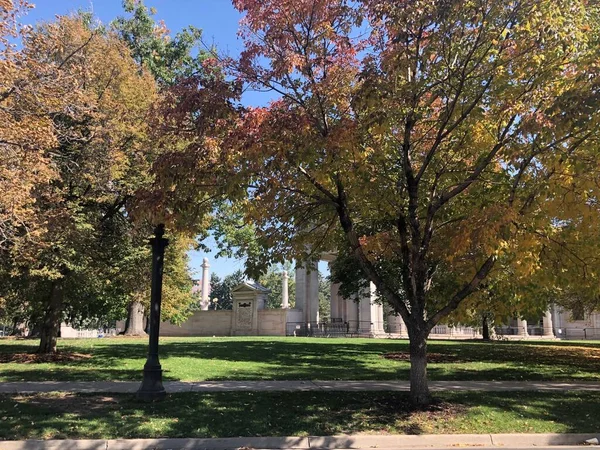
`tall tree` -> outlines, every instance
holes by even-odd
[[[163,22],[158,22],[154,19],[155,9],[147,7],[142,0],[123,0],[122,5],[126,15],[116,18],[110,26],[127,45],[141,70],[147,69],[162,88],[174,84],[179,78],[191,76],[202,69],[202,63],[208,55],[200,46],[201,30],[191,26],[171,37],[168,30]],[[138,285],[133,290],[127,308],[126,335],[139,335],[144,333],[143,328],[144,317],[147,310],[146,286],[139,284],[142,280],[147,280],[146,275],[129,279]],[[136,238],[133,233],[130,248],[132,252],[129,259],[145,258],[148,253],[147,249],[139,248],[140,245],[145,246],[145,242]],[[168,311],[173,312],[172,318],[183,318],[187,313],[187,306],[181,305],[183,309],[176,314],[166,303],[177,297],[165,297],[164,316],[169,319]],[[182,251],[181,246],[175,247],[171,246],[167,253],[182,262],[183,255],[174,255],[172,249],[177,248]],[[171,289],[169,272],[166,272],[165,289]],[[183,267],[171,267],[177,273],[182,273]],[[144,272],[145,263],[139,261],[142,265],[137,267]],[[176,241],[180,243],[184,236],[178,236]],[[136,271],[135,266],[130,266],[131,270]],[[179,146],[176,140],[172,145]],[[204,231],[201,227],[198,231]]]
[[[411,397],[417,406],[430,402],[427,380],[427,338],[432,328],[481,288],[483,281],[500,273],[513,273],[515,282],[525,279],[547,264],[544,254],[561,251],[562,235],[598,225],[597,142],[599,106],[598,59],[600,27],[596,5],[582,0],[421,1],[367,0],[352,2],[344,0],[233,0],[237,9],[244,14],[241,35],[246,46],[239,61],[224,61],[234,69],[238,82],[279,93],[281,98],[266,107],[244,109],[234,106],[240,88],[216,77],[182,82],[161,116],[173,129],[177,123],[189,139],[186,150],[166,157],[156,167],[161,185],[156,198],[170,201],[174,212],[163,219],[180,226],[200,211],[195,204],[181,205],[176,193],[228,194],[232,199],[243,199],[247,219],[270,244],[270,257],[308,259],[325,250],[336,249],[355,260],[367,280],[374,283],[380,296],[405,320],[410,338],[411,370]],[[194,174],[178,169],[183,160],[193,164]]]
[[[74,87],[81,100],[66,111],[53,113],[51,117],[53,125],[65,135],[46,151],[56,171],[56,176],[51,183],[37,186],[34,192],[36,216],[43,220],[45,229],[36,242],[31,244],[32,263],[23,268],[26,275],[40,280],[47,295],[40,299],[42,308],[40,352],[56,352],[56,337],[67,304],[80,301],[81,293],[92,290],[101,297],[109,293],[102,282],[110,282],[106,276],[115,261],[110,259],[111,230],[136,186],[147,175],[143,174],[151,159],[144,153],[146,116],[156,96],[155,81],[135,63],[126,47],[114,33],[102,28],[91,28],[88,14],[82,14],[70,17],[59,17],[56,21],[38,26],[24,41],[24,58],[34,64],[50,64],[61,75],[63,71],[75,79]],[[77,105],[81,105],[79,114],[75,115]]]
[[[202,31],[190,25],[171,38],[164,22],[156,22],[153,17],[156,13],[156,9],[147,7],[142,0],[123,0],[122,5],[128,16],[124,17],[119,17],[112,22],[112,27],[127,44],[131,51],[133,57],[141,67],[147,68],[162,86],[174,84],[179,78],[191,76],[202,70],[202,63],[209,54],[200,47]]]
[[[3,259],[20,257],[19,239],[35,240],[44,228],[44,221],[36,217],[34,209],[35,199],[34,191],[37,186],[47,184],[57,176],[57,170],[51,159],[50,150],[56,146],[59,140],[65,138],[65,131],[53,121],[53,117],[62,114],[70,114],[75,118],[84,110],[75,77],[58,64],[46,59],[29,58],[25,52],[19,50],[18,44],[31,37],[31,30],[20,23],[19,18],[32,6],[21,0],[14,3],[9,1],[0,4],[0,102],[0,251]]]

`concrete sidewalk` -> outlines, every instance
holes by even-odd
[[[513,434],[459,435],[358,435],[291,437],[249,437],[209,439],[140,439],[98,440],[52,440],[0,441],[0,450],[144,450],[149,449],[172,450],[193,450],[205,449],[220,450],[244,448],[261,449],[377,449],[445,449],[459,447],[518,449],[529,449],[558,448],[565,450],[581,445],[588,439],[598,437],[598,434]]]
[[[409,391],[409,381],[299,381],[222,381],[184,382],[168,381],[163,384],[168,393],[242,391],[289,392],[312,391],[343,391],[347,392],[374,391]],[[507,391],[600,391],[600,382],[581,382],[483,381],[430,381],[429,386],[431,391],[488,391],[492,392]],[[85,382],[81,381],[63,382],[48,381],[44,382],[0,382],[0,393],[29,393],[52,392],[95,393],[135,393],[140,386],[140,382],[98,381]]]

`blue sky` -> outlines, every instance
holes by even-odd
[[[236,37],[238,22],[241,17],[228,0],[146,0],[146,4],[157,9],[157,18],[164,20],[171,32],[176,32],[191,24],[204,30],[204,39],[210,44],[213,40],[218,45],[220,49],[237,55],[242,45]],[[43,0],[35,1],[35,8],[28,16],[27,21],[47,20],[52,18],[57,14],[62,15],[79,9],[92,10],[97,17],[104,22],[109,22],[117,16],[122,14],[121,0]]]
[[[242,48],[241,40],[237,38],[238,23],[242,16],[233,7],[230,0],[145,0],[145,4],[157,9],[156,20],[163,20],[172,34],[191,24],[203,30],[203,40],[208,45],[216,45],[219,50],[232,56],[238,55]],[[40,20],[52,20],[55,15],[63,15],[81,9],[91,11],[103,22],[107,23],[123,13],[121,0],[38,0],[34,0],[35,8],[24,18],[24,22],[32,24]],[[191,260],[191,268],[195,272],[194,276],[200,278],[202,259],[208,256],[213,271],[222,277],[244,267],[243,261],[239,261],[225,258],[214,259],[214,253],[190,252]],[[273,97],[267,93],[249,92],[244,95],[244,103],[251,105],[264,105]],[[321,272],[327,272],[327,265],[323,262],[320,266]]]

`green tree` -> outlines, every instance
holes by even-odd
[[[198,239],[197,249],[207,251],[216,250],[216,258],[225,257],[245,260],[245,274],[251,277],[259,277],[269,265],[270,261],[265,259],[264,242],[260,241],[252,224],[245,221],[242,204],[232,204],[226,201],[216,202],[205,231]],[[203,244],[203,240],[210,235],[214,239],[215,249],[209,248]]]
[[[222,310],[229,310],[233,309],[233,301],[232,290],[238,285],[244,282],[245,276],[241,269],[231,274],[227,275],[221,280],[219,276],[212,272],[210,283],[210,300],[209,309]],[[215,303],[214,299],[218,300]]]
[[[173,37],[169,36],[169,32],[164,23],[157,23],[153,17],[156,13],[155,8],[148,8],[141,0],[123,0],[122,5],[128,16],[115,19],[111,25],[125,42],[131,50],[133,57],[141,67],[147,68],[157,81],[162,85],[171,85],[181,78],[189,77],[202,70],[202,62],[207,58],[207,52],[200,46],[202,33],[200,29],[190,26],[182,30]]]
[[[283,271],[288,271],[288,295],[290,308],[293,308],[295,304],[295,272],[291,263],[287,262],[279,266],[270,266],[265,274],[262,275],[258,280],[260,284],[270,290],[270,291],[267,297],[266,308],[282,308]]]
[[[144,335],[144,319],[150,306],[151,266],[151,250],[148,245],[147,236],[151,233],[144,234],[135,229],[135,235],[123,234],[120,250],[122,257],[116,266],[115,278],[123,291],[127,303],[120,305],[120,318],[122,318],[126,305],[127,317],[124,335]],[[195,301],[192,292],[193,283],[189,266],[189,259],[188,252],[192,247],[192,240],[183,236],[173,234],[168,236],[169,244],[165,250],[162,305],[161,310],[161,319],[176,324],[180,324],[191,315]]]
[[[331,317],[331,281],[329,277],[325,277],[319,272],[319,316],[321,321],[328,321]]]

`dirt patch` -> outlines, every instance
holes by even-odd
[[[461,360],[457,355],[453,354],[433,353],[429,352],[427,355],[427,359],[428,363],[438,363],[457,362]],[[410,354],[407,352],[394,352],[390,353],[386,353],[381,355],[382,358],[398,361],[410,361]]]
[[[66,362],[81,361],[90,359],[93,355],[74,352],[63,352],[65,351],[52,354],[20,353],[10,353],[0,354],[0,363],[21,363],[26,364],[45,363]]]
[[[439,401],[421,410],[413,411],[409,417],[405,425],[401,426],[402,431],[407,434],[417,435],[424,434],[429,434],[435,431],[431,425],[441,421],[448,421],[466,413],[468,409],[466,405],[449,403],[447,402]]]
[[[363,404],[352,405],[351,411],[335,411],[342,416],[336,418],[337,422],[350,421],[354,424],[344,432],[369,432],[377,428],[378,434],[397,433],[399,429],[402,433],[416,435],[436,432],[433,425],[442,421],[447,421],[464,414],[469,410],[468,406],[460,403],[452,403],[434,398],[432,403],[424,407],[413,407],[406,397],[393,396],[389,398],[380,397],[368,406]],[[347,418],[349,413],[351,419]]]
[[[567,358],[580,357],[593,360],[600,360],[600,348],[570,345],[568,346],[556,346],[532,345],[537,353],[554,358],[555,357],[569,359]]]

